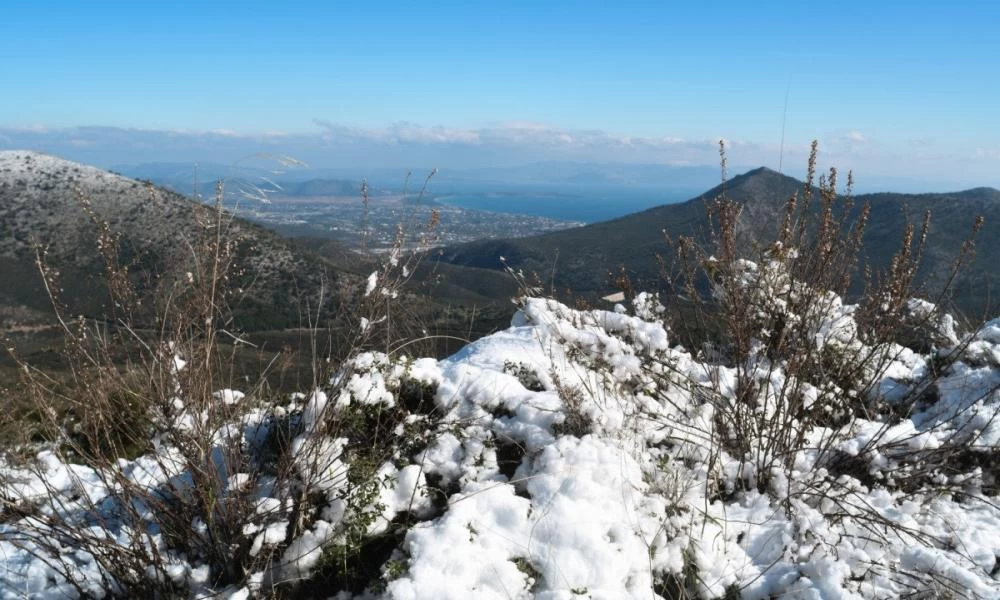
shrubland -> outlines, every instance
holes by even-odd
[[[4,597],[236,597],[543,598],[996,597],[1000,590],[1000,517],[997,462],[1000,445],[1000,319],[970,326],[946,312],[947,295],[921,301],[916,276],[930,221],[907,228],[888,270],[868,273],[858,251],[867,212],[838,191],[835,170],[815,181],[813,158],[805,189],[788,201],[777,236],[749,247],[737,243],[741,205],[722,196],[707,204],[713,229],[711,246],[677,238],[671,297],[636,291],[622,278],[627,300],[611,309],[572,308],[542,295],[525,274],[510,270],[521,289],[510,329],[474,341],[448,359],[418,358],[427,335],[406,318],[406,285],[422,255],[403,249],[430,246],[436,223],[400,229],[398,243],[352,294],[352,312],[337,317],[351,326],[336,355],[317,351],[312,385],[293,395],[277,394],[263,383],[271,363],[263,357],[261,378],[234,380],[221,341],[242,339],[229,325],[227,274],[233,267],[221,209],[203,229],[195,257],[159,296],[164,299],[155,333],[128,327],[129,281],[116,275],[113,233],[105,233],[111,294],[122,310],[113,332],[59,312],[71,377],[59,381],[22,362],[23,385],[7,403],[26,438],[5,448],[0,470],[0,594]],[[969,241],[955,252],[955,271],[973,254],[978,221],[971,221]],[[113,355],[126,337],[142,350],[124,362]],[[39,264],[50,291],[57,288],[40,255]],[[860,296],[847,296],[858,276],[866,282]]]

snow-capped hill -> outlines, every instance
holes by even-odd
[[[183,211],[190,212],[191,204],[179,196],[165,193],[156,193],[140,182],[99,169],[41,153],[21,151],[0,151],[0,221],[11,234],[0,241],[0,256],[18,257],[33,254],[35,243],[47,247],[53,260],[64,259],[80,264],[97,257],[87,247],[87,236],[91,237],[90,246],[94,246],[94,225],[87,213],[88,209],[98,219],[107,220],[123,237],[156,251],[188,226]]]
[[[294,580],[315,593],[340,598],[733,598],[892,598],[929,590],[954,597],[1000,597],[1000,483],[997,458],[1000,454],[1000,319],[924,356],[894,344],[870,347],[856,337],[855,308],[832,296],[810,342],[843,361],[870,352],[886,360],[863,395],[831,380],[793,381],[793,365],[762,356],[745,365],[712,364],[677,345],[658,317],[663,311],[656,297],[641,293],[629,309],[578,311],[547,299],[527,299],[509,329],[476,341],[445,361],[373,353],[358,354],[325,388],[272,407],[231,391],[219,392],[211,406],[176,397],[178,430],[197,430],[222,406],[235,411],[231,421],[210,431],[216,457],[243,447],[240,459],[218,464],[223,498],[252,498],[236,527],[242,536],[225,546],[246,569],[240,580],[223,579],[213,558],[178,544],[177,528],[190,526],[195,538],[207,535],[204,520],[178,524],[148,509],[148,503],[178,490],[189,469],[168,437],[158,438],[156,454],[117,463],[118,477],[47,452],[39,456],[41,468],[9,467],[0,474],[0,495],[22,511],[0,519],[0,593],[4,597],[74,595],[106,589],[109,568],[79,544],[60,547],[55,560],[27,534],[46,540],[50,521],[32,520],[26,506],[71,522],[97,510],[100,540],[112,540],[126,557],[155,547],[165,580],[178,595],[220,594],[242,599]],[[269,471],[254,453],[271,449],[274,430],[290,432],[286,471]],[[129,490],[135,511],[122,514],[108,498],[115,486]],[[356,477],[374,455],[370,486]],[[857,414],[837,414],[846,398],[858,408]],[[735,414],[752,422],[735,435]],[[364,454],[370,444],[387,449],[384,455]],[[59,574],[59,560],[74,568]],[[351,554],[352,543],[370,550]],[[748,397],[746,377],[756,383]],[[50,556],[46,565],[31,553]]]
[[[116,183],[123,185],[130,183],[129,179],[96,167],[82,164],[39,152],[22,150],[0,151],[0,182],[10,182],[13,178],[43,174],[68,173],[83,183],[88,184],[99,182],[103,184]]]
[[[110,235],[117,237],[120,260],[150,281],[190,259],[193,248],[212,220],[211,209],[172,192],[97,168],[34,152],[4,151],[0,155],[0,244],[0,304],[23,305],[35,310],[48,310],[49,302],[35,264],[36,250],[44,248],[47,263],[62,273],[62,286],[70,292],[63,299],[73,313],[95,316],[102,314],[106,286],[98,281],[105,265],[97,236],[105,223]],[[285,294],[291,277],[307,294],[319,289],[323,264],[296,251],[289,243],[270,232],[237,218],[230,220],[226,217],[226,242],[247,250],[240,255],[242,265],[253,272],[253,289],[247,296],[248,305],[266,305],[278,322],[299,322],[294,310],[279,314],[284,303],[274,299]]]

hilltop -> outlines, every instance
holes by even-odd
[[[0,151],[0,243],[0,303],[20,305],[37,310],[47,310],[48,302],[35,261],[36,248],[44,248],[46,263],[60,271],[61,299],[73,313],[95,316],[103,312],[107,299],[101,276],[105,265],[97,248],[99,223],[106,222],[118,239],[122,262],[131,266],[135,276],[150,279],[176,268],[196,251],[196,242],[211,218],[211,209],[176,193],[92,167],[34,152]],[[247,325],[277,327],[299,323],[299,314],[287,299],[288,289],[298,290],[303,299],[318,293],[321,283],[333,288],[351,284],[351,278],[329,263],[303,253],[272,232],[241,219],[226,217],[226,236],[237,244],[237,269],[246,275],[234,284],[245,291],[239,299],[238,312]]]
[[[707,248],[710,244],[711,236],[707,214],[707,204],[722,194],[744,206],[739,218],[739,231],[744,248],[751,248],[755,240],[769,240],[779,226],[788,198],[802,190],[805,183],[762,166],[740,175],[685,202],[660,206],[612,220],[527,238],[481,241],[444,249],[442,259],[454,264],[496,269],[502,268],[501,255],[509,266],[541,274],[547,283],[551,277],[557,287],[585,296],[600,296],[613,291],[607,274],[624,266],[638,289],[662,289],[661,264],[669,264],[674,257],[664,237],[690,236]],[[976,315],[986,309],[991,291],[999,287],[1000,276],[990,258],[1000,251],[1000,191],[990,188],[978,188],[952,193],[916,194],[880,193],[855,196],[853,217],[867,200],[872,206],[861,255],[877,270],[886,268],[893,253],[897,250],[907,219],[919,226],[924,210],[932,211],[931,228],[921,274],[930,280],[931,292],[941,284],[977,216],[983,216],[986,222],[978,238],[976,258],[954,284],[955,300],[959,307]]]

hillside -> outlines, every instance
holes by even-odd
[[[85,210],[85,204],[119,236],[120,261],[129,266],[132,281],[145,296],[141,303],[150,312],[137,316],[146,323],[171,295],[171,278],[184,277],[213,210],[171,191],[95,168],[32,152],[0,152],[0,327],[6,335],[16,335],[15,347],[43,362],[58,343],[44,327],[52,323],[50,302],[36,264],[36,247],[45,247],[45,262],[59,272],[60,300],[72,315],[107,318],[109,305],[104,262],[98,249],[98,226]],[[362,282],[378,265],[379,255],[364,256],[332,240],[284,237],[255,223],[227,216],[226,237],[237,243],[230,287],[238,292],[229,297],[237,330],[256,332],[301,328],[305,323],[305,309],[314,310],[322,287],[326,323],[338,331],[352,326],[343,309],[352,309]],[[510,277],[499,271],[469,268],[439,262],[434,255],[415,264],[407,286],[406,318],[416,327],[441,336],[436,354],[452,353],[461,339],[474,339],[500,328],[510,319],[510,299],[517,291]],[[276,332],[254,341],[297,348],[307,341]],[[0,357],[0,369],[9,364],[6,354]]]
[[[720,185],[686,202],[661,206],[620,218],[583,227],[526,238],[476,242],[445,249],[441,259],[453,264],[498,269],[501,255],[513,267],[541,274],[546,282],[551,274],[558,288],[569,288],[578,295],[603,295],[612,291],[607,274],[625,265],[638,289],[661,288],[659,255],[669,264],[672,254],[663,237],[692,236],[706,246],[710,241],[706,204],[723,193]],[[922,273],[931,278],[931,289],[942,284],[941,276],[947,272],[977,215],[985,216],[985,225],[979,235],[976,258],[955,285],[955,299],[959,307],[976,315],[986,309],[990,291],[998,289],[1000,274],[990,258],[1000,251],[1000,191],[990,188],[976,188],[960,192],[940,194],[871,194],[855,196],[855,213],[866,200],[872,204],[863,253],[876,269],[884,269],[898,246],[907,218],[918,225],[925,210],[932,210],[931,228]],[[804,187],[802,182],[764,167],[736,176],[725,184],[727,197],[744,205],[739,225],[745,247],[755,239],[768,240],[780,224],[787,198]]]
[[[30,369],[0,416],[0,560],[0,598],[178,597],[501,598],[639,598],[904,597],[928,590],[951,597],[996,598],[999,590],[1000,318],[968,328],[927,302],[911,300],[897,321],[872,323],[861,307],[791,276],[788,254],[715,274],[732,301],[721,304],[760,345],[714,344],[714,352],[692,351],[665,321],[672,299],[644,293],[610,311],[574,309],[546,297],[520,297],[510,327],[466,345],[445,359],[418,355],[429,330],[402,331],[398,315],[416,304],[388,267],[398,255],[363,259],[324,239],[286,240],[234,219],[232,233],[246,240],[240,260],[272,296],[253,294],[262,310],[288,310],[307,292],[270,271],[283,268],[288,279],[340,264],[334,283],[365,279],[356,344],[319,378],[299,379],[293,393],[272,393],[209,359],[222,353],[221,324],[208,319],[213,334],[181,329],[179,343],[148,346],[126,370],[111,357],[67,350],[71,378],[64,387]],[[49,256],[82,291],[70,298],[81,303],[99,275],[87,206],[111,223],[139,264],[154,271],[182,259],[208,208],[104,172],[38,155],[4,155],[3,253],[10,265],[30,265],[34,238],[49,240]],[[760,170],[729,183],[744,205],[738,233],[747,247],[776,224],[783,198],[798,182]],[[424,261],[414,281],[433,285],[437,274],[455,275],[457,287],[439,286],[438,308],[449,298],[487,299],[503,294],[498,273]],[[594,226],[625,257],[636,239],[657,233],[659,209]],[[985,213],[997,202],[991,189],[906,199],[911,203],[956,202]],[[701,200],[681,205],[669,227],[705,235]],[[879,215],[871,235],[888,237],[902,223]],[[370,333],[401,334],[394,350]],[[24,294],[5,270],[7,295]],[[904,201],[891,195],[870,202],[891,207]],[[523,264],[526,256],[506,253],[509,262]],[[594,252],[581,244],[564,252]],[[882,252],[873,237],[867,251]]]
[[[98,222],[106,222],[118,237],[122,264],[130,265],[137,284],[152,292],[157,277],[178,268],[196,252],[197,243],[211,217],[211,209],[169,191],[99,169],[32,152],[0,151],[0,257],[0,304],[22,306],[30,310],[48,310],[48,302],[35,261],[35,247],[45,247],[46,262],[60,272],[61,298],[72,312],[96,317],[102,314],[108,301],[101,275],[104,264],[97,247]],[[257,328],[295,325],[299,323],[298,302],[288,302],[288,290],[298,290],[300,301],[317,294],[322,280],[331,288],[350,284],[352,279],[331,264],[300,251],[274,233],[236,217],[229,222],[225,235],[237,245],[233,285],[245,292],[235,299],[237,314],[246,326]],[[93,211],[94,219],[85,211],[85,204]]]
[[[993,321],[926,356],[892,344],[876,349],[860,343],[851,308],[834,299],[815,324],[819,349],[849,358],[876,352],[888,357],[871,375],[872,411],[840,423],[797,408],[796,398],[831,407],[860,403],[824,377],[809,383],[789,375],[794,357],[785,357],[776,369],[761,355],[747,371],[705,362],[675,344],[661,321],[655,297],[643,296],[629,309],[577,311],[545,298],[526,299],[509,329],[482,339],[443,361],[363,352],[323,387],[269,404],[229,388],[200,399],[168,387],[170,405],[183,407],[182,419],[153,422],[158,445],[138,457],[78,459],[58,446],[32,450],[34,460],[0,457],[0,598],[155,597],[195,598],[316,597],[397,599],[534,598],[728,599],[807,598],[997,598],[1000,533],[997,457],[1000,450],[1000,321]],[[745,413],[734,382],[754,382],[759,393]],[[745,437],[730,438],[724,425],[738,419]],[[212,452],[199,454],[185,453],[184,443]]]

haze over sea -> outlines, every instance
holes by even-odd
[[[536,216],[569,221],[579,221],[590,223],[612,219],[656,206],[684,201],[696,196],[705,190],[686,186],[671,186],[567,184],[539,185],[491,184],[487,187],[481,185],[455,186],[443,191],[439,185],[433,198],[436,202],[471,209]]]

